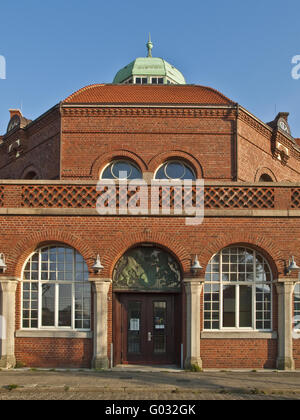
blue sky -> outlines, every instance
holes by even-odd
[[[9,118],[8,108],[21,108],[25,117],[34,119],[76,90],[91,83],[111,83],[117,71],[137,57],[146,55],[146,44],[149,31],[154,45],[153,56],[163,57],[182,71],[188,83],[210,86],[219,90],[266,122],[273,120],[276,112],[285,111],[290,112],[290,123],[293,135],[300,138],[300,80],[294,80],[291,76],[293,56],[300,55],[300,0],[254,0],[250,1],[232,0],[216,0],[209,2],[201,0],[153,0],[149,2],[138,0],[117,0],[113,1],[91,0],[53,0],[43,2],[39,0],[2,0],[0,8],[0,55],[5,57],[7,65],[7,80],[0,80],[0,134],[5,133]]]

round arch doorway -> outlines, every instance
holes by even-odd
[[[182,328],[182,272],[179,264],[171,254],[154,245],[143,245],[127,251],[116,264],[113,274],[113,332],[114,354],[114,365],[123,364],[180,364],[181,356]]]

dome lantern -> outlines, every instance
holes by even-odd
[[[141,57],[137,58],[132,62],[117,72],[112,84],[152,84],[156,85],[169,84],[186,84],[185,78],[180,71],[162,58],[152,57],[153,44],[151,40],[151,36],[149,33],[149,38],[147,44],[146,44],[148,52],[147,57]]]

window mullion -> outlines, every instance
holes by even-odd
[[[74,249],[73,251],[73,268],[72,289],[72,293],[71,300],[72,298],[71,309],[71,325],[72,329],[75,329],[75,293],[76,287],[75,289],[76,273],[76,255]]]
[[[257,251],[253,250],[253,258],[254,256],[253,265],[253,271],[254,275],[253,279],[254,283],[253,288],[253,301],[252,306],[253,316],[252,315],[253,322],[253,326],[252,324],[253,329],[256,329],[256,285],[257,275],[256,270],[257,272],[256,261],[256,252]]]
[[[55,284],[55,328],[58,328],[59,326],[59,284]]]
[[[239,328],[239,295],[240,287],[237,283],[236,288],[236,300],[235,305],[236,317],[235,324],[236,328]]]
[[[256,329],[256,283],[254,283],[252,287],[252,328],[255,329]]]
[[[38,328],[40,329],[42,326],[42,294],[41,275],[41,249],[39,249],[38,256]]]
[[[221,330],[223,327],[223,280],[222,282],[223,274],[222,270],[223,266],[223,254],[221,250],[220,255],[220,262],[219,271],[220,275],[219,282],[220,287],[219,294],[219,300],[220,302],[219,307],[220,315],[219,326]]]

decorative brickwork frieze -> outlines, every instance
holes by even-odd
[[[218,117],[235,117],[235,109],[221,108],[198,108],[186,107],[182,108],[166,106],[164,107],[154,107],[148,106],[144,107],[140,106],[128,107],[123,107],[119,106],[111,107],[102,106],[96,107],[68,107],[62,107],[62,117],[72,117],[76,116],[81,117],[91,117],[96,116],[113,117],[132,116],[136,117],[140,116],[145,117],[172,117],[181,118]]]

